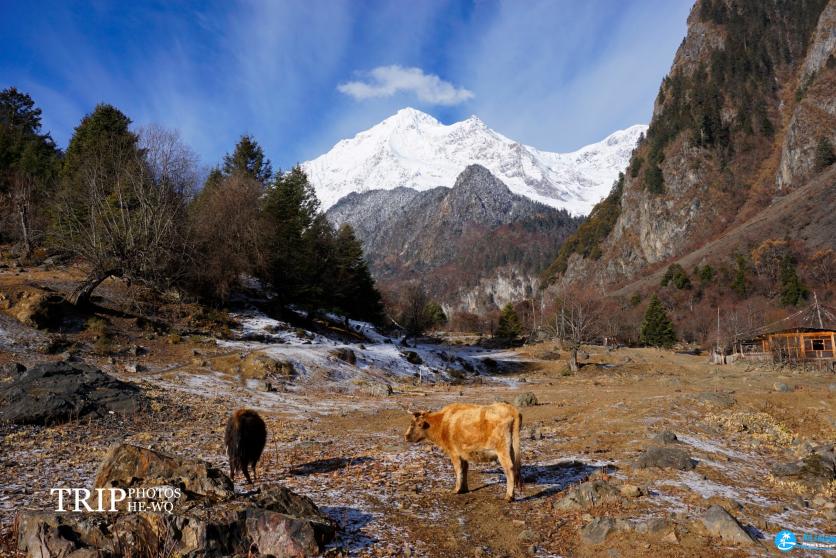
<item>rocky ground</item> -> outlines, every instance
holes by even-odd
[[[334,556],[732,556],[774,555],[773,537],[779,530],[836,535],[836,466],[831,446],[836,438],[836,380],[832,373],[735,365],[710,366],[705,357],[655,350],[590,347],[581,372],[568,376],[560,348],[549,342],[500,353],[453,345],[423,345],[404,350],[366,331],[365,341],[356,338],[358,324],[349,324],[341,336],[303,330],[250,314],[216,335],[196,327],[154,328],[125,309],[116,312],[118,285],[105,285],[100,318],[106,322],[106,349],[101,325],[84,318],[75,329],[49,334],[0,313],[0,390],[7,389],[21,373],[15,362],[28,367],[44,361],[81,360],[140,388],[141,404],[111,412],[80,411],[63,425],[0,425],[0,521],[3,555],[14,555],[15,517],[24,511],[54,508],[50,487],[90,486],[109,448],[120,441],[207,462],[225,471],[228,467],[222,443],[224,422],[231,411],[244,405],[258,409],[268,424],[269,437],[254,488],[235,483],[239,494],[282,485],[310,498],[341,527],[325,553]],[[404,408],[434,409],[450,402],[512,401],[522,394],[524,492],[514,503],[503,502],[504,478],[498,465],[480,464],[470,468],[470,494],[452,495],[453,469],[439,450],[423,445],[407,445],[402,436],[410,420]],[[26,284],[60,290],[72,277],[52,270],[0,271],[0,292]]]

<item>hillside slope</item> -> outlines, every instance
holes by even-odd
[[[800,0],[796,2],[751,2],[739,0],[698,0],[689,15],[687,34],[660,89],[647,137],[634,152],[621,190],[597,207],[579,235],[571,239],[546,274],[551,281],[561,276],[576,284],[593,280],[613,285],[630,283],[658,267],[690,253],[712,241],[718,242],[711,258],[729,260],[735,248],[720,241],[738,226],[780,206],[791,217],[782,233],[815,246],[833,243],[834,228],[807,229],[804,196],[795,196],[775,205],[781,198],[803,187],[827,168],[820,154],[824,146],[836,144],[836,0]],[[836,202],[831,179],[830,188],[817,182],[809,188],[820,195],[809,209],[812,216],[836,211]],[[765,238],[750,234],[748,249]]]

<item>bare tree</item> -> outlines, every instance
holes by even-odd
[[[11,183],[11,188],[9,193],[10,203],[20,234],[20,239],[22,247],[21,254],[24,258],[28,258],[32,255],[34,247],[34,235],[32,219],[34,195],[37,187],[37,179],[29,173],[18,172],[14,174]]]
[[[80,191],[65,192],[58,202],[55,240],[59,247],[83,260],[91,268],[88,276],[71,295],[70,302],[81,305],[87,303],[96,287],[108,277],[119,277],[156,288],[168,287],[183,274],[189,252],[184,229],[186,204],[195,184],[194,155],[179,139],[176,133],[153,128],[141,132],[139,150],[121,146],[115,142],[102,142],[98,152],[85,162],[81,170],[82,181]]]
[[[554,333],[569,350],[569,368],[573,373],[579,370],[577,355],[582,343],[588,342],[599,333],[601,325],[601,303],[598,297],[586,291],[575,289],[563,289],[558,296],[554,321]]]
[[[195,291],[207,298],[223,301],[229,296],[243,274],[255,274],[258,269],[265,265],[262,240],[264,236],[259,207],[264,188],[260,182],[241,173],[221,179],[218,183],[207,184],[197,197],[191,209],[189,217],[195,253],[200,263],[192,268],[190,281]]]

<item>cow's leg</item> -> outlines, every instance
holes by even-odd
[[[506,477],[506,494],[505,499],[511,502],[514,498],[514,488],[516,480],[513,462],[507,450],[503,451],[497,452],[499,461],[502,467]]]
[[[242,467],[244,475],[246,479],[247,484],[250,485],[252,484],[252,480],[251,480],[248,468],[248,463],[244,462]]]
[[[468,479],[469,461],[462,459],[461,462],[461,479],[460,483],[461,493],[465,493],[469,492],[468,483]]]
[[[450,456],[453,464],[456,481],[454,491],[455,494],[460,494],[468,492],[466,475],[467,467],[467,462],[458,456]]]

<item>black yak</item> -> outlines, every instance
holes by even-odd
[[[265,446],[267,433],[266,426],[263,420],[255,411],[248,409],[239,409],[232,414],[227,422],[225,433],[225,441],[230,467],[230,476],[233,481],[236,471],[242,470],[248,484],[252,483],[247,467],[252,466],[253,475],[255,478],[256,466]]]

